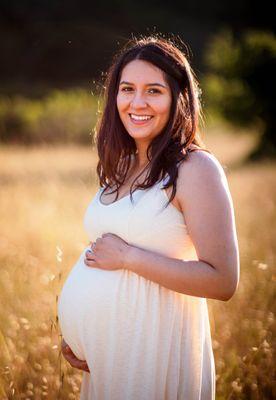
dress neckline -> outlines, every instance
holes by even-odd
[[[102,201],[100,199],[102,193],[102,189],[104,188],[100,188],[99,195],[97,196],[98,202],[101,205],[105,207],[106,207],[117,204],[118,203],[125,199],[128,199],[130,197],[130,193],[129,193],[115,201],[111,202],[112,203],[106,204],[102,203]],[[136,189],[133,193],[133,197],[135,193],[142,190],[143,189]]]
[[[100,201],[100,196],[104,188],[100,188],[96,197],[97,201],[98,204],[103,207],[107,207],[116,206],[117,204],[121,204],[124,200],[128,200],[130,196],[130,193],[117,200],[112,202],[113,203],[105,204]],[[166,190],[161,188],[160,186],[165,182],[163,181],[167,178],[166,177],[161,180],[162,181],[157,181],[154,185],[149,188],[145,189],[136,189],[132,196],[134,196],[136,192],[144,190],[146,192],[150,191],[158,185],[160,189],[161,193],[161,194],[166,202],[170,200],[169,199],[167,192],[166,194]],[[185,229],[186,227],[186,222],[183,215],[181,211],[179,210],[170,202],[167,207],[174,213],[177,218],[179,218]]]
[[[100,188],[100,192],[98,196],[98,203],[103,206],[106,207],[116,204],[119,202],[120,202],[125,199],[128,199],[130,197],[130,193],[127,194],[117,200],[112,202],[108,204],[105,204],[101,202],[100,198],[102,193],[102,189],[104,189],[105,188]],[[133,193],[133,197],[136,192],[143,190],[138,188]],[[131,154],[130,158],[134,159],[135,155],[133,154]],[[156,184],[151,187],[147,189],[144,190],[146,190],[150,189],[156,185]]]

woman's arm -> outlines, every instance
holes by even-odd
[[[232,297],[236,290],[239,280],[239,253],[232,200],[224,170],[215,157],[202,151],[190,153],[188,160],[183,162],[179,169],[179,174],[177,184],[177,197],[183,210],[188,231],[196,250],[199,261],[180,260],[171,258],[133,246],[128,246],[124,259],[124,267],[136,273],[169,289],[189,295],[217,299],[227,301]]]

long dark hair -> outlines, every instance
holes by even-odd
[[[104,85],[104,107],[102,115],[97,125],[95,138],[99,159],[97,166],[97,172],[101,187],[109,188],[115,185],[117,192],[115,202],[118,197],[118,190],[124,182],[130,167],[131,157],[136,153],[136,143],[126,130],[120,118],[116,101],[122,70],[130,62],[137,59],[149,62],[161,69],[165,74],[165,78],[171,90],[172,100],[169,119],[162,132],[153,139],[147,150],[148,164],[135,179],[130,188],[130,196],[132,201],[132,188],[137,178],[149,167],[149,171],[143,183],[138,184],[135,188],[144,189],[149,188],[165,177],[166,172],[169,176],[169,180],[163,188],[167,188],[173,185],[173,190],[168,203],[172,201],[176,193],[176,182],[178,175],[178,163],[187,158],[187,153],[199,149],[212,153],[204,147],[198,131],[199,120],[201,116],[201,107],[199,97],[199,86],[194,73],[185,54],[172,41],[161,37],[151,35],[137,39],[132,39],[115,55],[112,63],[108,70]]]

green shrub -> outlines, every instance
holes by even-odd
[[[46,98],[39,100],[31,100],[23,97],[17,96],[13,98],[3,96],[0,100],[0,141],[5,142],[30,144],[33,143],[66,143],[71,142],[86,143],[91,142],[93,129],[96,125],[98,106],[98,101],[97,97],[81,89],[66,91],[54,90]]]
[[[276,97],[274,88],[276,81],[275,77],[276,63],[276,37],[273,33],[253,30],[243,32],[240,36],[235,38],[231,30],[224,30],[213,38],[207,47],[205,55],[205,60],[208,67],[208,72],[203,80],[203,98],[207,109],[235,124],[250,127],[258,126],[262,135],[257,152],[276,156]]]

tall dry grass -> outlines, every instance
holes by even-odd
[[[0,152],[0,181],[1,185],[0,212],[1,227],[0,236],[0,258],[1,262],[0,291],[0,399],[78,399],[81,379],[81,373],[71,368],[60,355],[60,339],[56,313],[57,297],[67,274],[88,241],[83,229],[82,222],[85,209],[95,193],[97,183],[95,174],[96,156],[89,147],[24,148],[20,147],[1,147]],[[239,163],[252,145],[252,139],[247,135],[233,136],[230,131],[224,135],[214,131],[204,138],[208,145],[225,167],[234,202],[241,258],[241,278],[238,290],[233,298],[227,302],[208,300],[216,365],[217,399],[271,399],[276,397],[274,376],[275,326],[275,248],[276,208],[275,163],[262,163],[255,165],[244,165]]]

